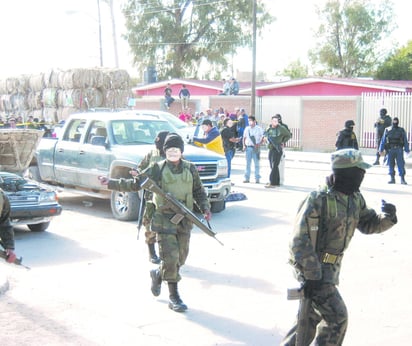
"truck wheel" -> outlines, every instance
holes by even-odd
[[[50,225],[50,221],[48,222],[41,223],[35,224],[29,224],[27,225],[30,230],[34,232],[42,232],[46,230],[49,226]]]
[[[138,219],[140,200],[138,193],[134,192],[126,192],[112,191],[111,196],[111,206],[112,212],[115,218],[122,221],[133,221]]]
[[[225,200],[223,200],[219,201],[211,202],[211,212],[214,213],[218,213],[224,210],[225,210]]]

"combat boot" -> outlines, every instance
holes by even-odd
[[[148,244],[149,254],[149,260],[151,263],[158,264],[160,263],[160,259],[157,255],[155,249],[155,244]]]
[[[390,184],[395,184],[395,180],[394,175],[391,175],[391,178],[389,182],[387,183]]]
[[[176,312],[183,312],[187,310],[187,306],[184,304],[179,295],[177,287],[177,282],[170,282],[168,283],[169,291],[169,303],[168,305],[170,309]]]
[[[407,185],[407,181],[406,183],[404,176],[405,175],[401,176],[401,184],[406,185]]]
[[[161,286],[162,280],[161,276],[160,271],[159,269],[154,269],[150,271],[151,281],[152,279],[151,287],[151,291],[154,296],[159,296],[161,292]]]
[[[376,155],[376,161],[372,164],[375,165],[380,165],[379,158],[380,160],[380,155],[378,152]]]

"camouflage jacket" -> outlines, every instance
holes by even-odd
[[[158,184],[160,188],[162,187],[161,180],[161,172],[163,164],[168,165],[172,172],[178,174],[182,172],[183,166],[183,161],[190,165],[190,170],[193,176],[193,185],[192,189],[193,193],[193,199],[195,200],[202,212],[210,209],[210,204],[205,190],[202,183],[198,172],[194,164],[184,160],[181,160],[180,164],[176,166],[163,160],[148,167],[144,172],[144,173]],[[119,179],[109,179],[108,189],[119,191],[138,191],[141,189],[138,181],[132,178],[130,179],[121,178]]]
[[[341,265],[343,255],[351,240],[356,229],[365,234],[380,233],[386,231],[397,222],[384,214],[377,214],[374,209],[369,208],[360,192],[355,193],[349,196],[333,190],[327,192],[313,191],[303,202],[298,211],[290,247],[290,262],[295,267],[298,281],[322,279],[326,283],[338,284]],[[318,226],[318,251],[315,250],[311,240],[312,230],[316,230]],[[322,204],[325,200],[324,214],[322,212]]]
[[[8,198],[4,192],[0,188],[0,235],[2,246],[6,249],[14,249],[15,244],[14,237],[14,231],[11,225],[10,220],[10,204]]]

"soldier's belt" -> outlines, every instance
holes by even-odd
[[[322,263],[331,264],[335,264],[341,256],[342,255],[335,255],[328,253],[323,253],[322,258],[321,256]]]

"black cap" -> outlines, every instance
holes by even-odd
[[[184,148],[184,143],[182,137],[175,133],[170,133],[166,136],[163,148],[163,149],[165,153],[167,149],[172,148],[179,148],[183,154]]]

